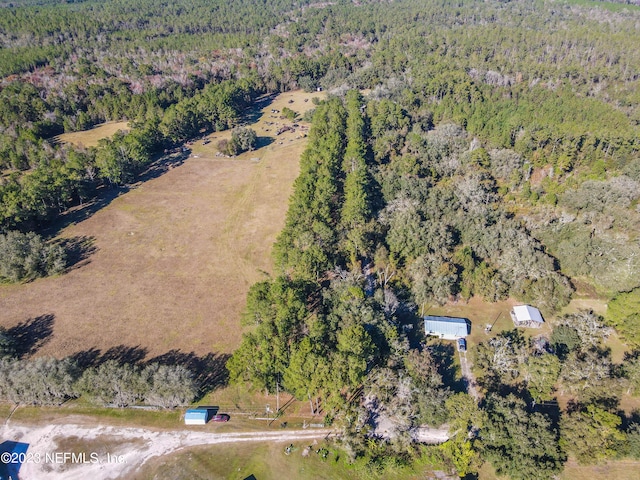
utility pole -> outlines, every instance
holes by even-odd
[[[279,413],[280,408],[279,405],[279,373],[276,380],[276,415],[280,414]]]

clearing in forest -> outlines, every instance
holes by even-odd
[[[129,121],[122,121],[120,122],[109,122],[98,125],[88,130],[77,132],[64,133],[55,137],[55,140],[60,143],[68,143],[76,146],[93,147],[98,145],[98,141],[102,139],[111,137],[120,130],[125,132],[129,130]]]
[[[154,356],[176,349],[201,355],[211,352],[219,354],[232,352],[239,343],[241,335],[240,318],[249,286],[272,270],[270,254],[272,245],[283,226],[292,184],[298,173],[300,155],[307,144],[300,130],[277,136],[266,122],[284,122],[270,117],[272,108],[280,110],[285,105],[298,112],[312,107],[311,97],[323,94],[285,93],[261,105],[262,111],[253,114],[251,127],[257,130],[262,147],[232,159],[216,157],[215,140],[204,146],[202,139],[191,146],[192,152],[184,161],[160,160],[166,172],[130,188],[128,192],[106,199],[107,205],[85,219],[63,229],[59,237],[90,245],[93,252],[65,275],[37,280],[26,285],[0,285],[0,324],[8,329],[21,324],[20,330],[37,337],[38,355],[65,356],[76,352],[97,349],[103,353],[113,347],[138,347],[132,355]]]

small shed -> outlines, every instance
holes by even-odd
[[[510,313],[514,324],[517,327],[540,328],[544,322],[543,318],[540,312],[537,308],[527,305],[520,305],[518,306],[514,306]]]
[[[185,414],[184,418],[185,422],[185,425],[205,425],[208,420],[208,410],[204,409],[188,409]]]
[[[424,316],[425,332],[426,335],[435,336],[445,339],[453,340],[468,336],[470,332],[471,322],[464,318],[434,316]]]

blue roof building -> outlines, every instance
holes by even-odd
[[[424,316],[425,330],[425,335],[436,336],[440,338],[454,340],[459,338],[463,338],[469,335],[471,326],[471,322],[465,318],[430,316]]]
[[[185,425],[205,425],[208,420],[208,410],[204,409],[190,409],[186,411],[184,419],[185,419]]]

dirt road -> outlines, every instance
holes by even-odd
[[[459,352],[460,363],[461,367],[462,376],[466,385],[468,394],[472,396],[476,401],[479,401],[480,397],[475,379],[471,371],[470,362],[467,358],[467,352]]]
[[[135,471],[153,457],[169,454],[181,449],[194,446],[246,442],[292,442],[322,438],[332,434],[330,429],[289,430],[225,433],[202,432],[193,429],[187,430],[166,431],[108,426],[88,426],[72,424],[58,424],[36,427],[10,423],[2,428],[2,438],[5,442],[19,442],[18,448],[12,451],[24,453],[22,466],[10,465],[10,472],[17,472],[20,480],[102,480],[122,478]],[[14,462],[20,459],[15,454]],[[8,460],[5,453],[2,460]]]

